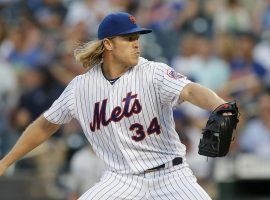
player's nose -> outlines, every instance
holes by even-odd
[[[139,48],[139,40],[137,39],[135,40],[134,41],[133,45],[134,47],[135,48]]]

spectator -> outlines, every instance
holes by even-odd
[[[184,37],[183,35],[182,40],[179,45],[179,54],[173,58],[172,63],[172,67],[177,71],[181,73],[186,76],[189,76],[190,71],[192,64],[192,60],[195,53],[195,47],[196,49],[195,42],[195,36],[191,34],[185,36]]]
[[[87,28],[90,38],[95,37],[96,31],[98,27],[99,21],[107,14],[112,11],[116,9],[117,10],[116,8],[111,6],[110,1],[85,0],[83,1],[74,1],[69,5],[67,14],[65,20],[65,25],[68,27],[76,26],[78,24],[83,23]]]
[[[15,106],[18,100],[18,82],[17,77],[15,72],[12,68],[7,62],[0,59],[0,115],[7,117],[10,113],[9,113]]]
[[[176,1],[178,0],[169,1],[155,0],[157,1],[142,2],[142,6],[141,6],[138,14],[139,19],[142,18],[146,21],[142,24],[144,24],[148,27],[149,27],[155,30],[171,30],[175,28],[174,23],[176,23],[177,15],[178,17],[179,12],[181,13],[185,3],[185,1]]]
[[[9,40],[12,48],[9,55],[8,56],[8,60],[12,65],[17,67],[18,68],[22,68],[33,67],[37,65],[43,64],[46,62],[46,58],[43,52],[42,53],[42,49],[39,45],[42,37],[41,32],[36,25],[29,21],[25,21],[23,20],[21,24],[17,26],[13,27],[13,28],[10,32],[8,41]]]
[[[217,57],[213,54],[213,46],[210,40],[205,37],[201,36],[197,37],[197,38],[195,42],[196,50],[196,54],[193,58],[189,72],[188,77],[197,82],[216,91],[220,89],[227,82],[229,78],[230,72],[229,66],[224,61]]]
[[[252,26],[251,22],[251,16],[247,9],[241,4],[239,0],[225,0],[227,1],[220,2],[217,5],[216,12],[215,12],[213,17],[214,21],[214,28],[215,32],[241,32],[246,31],[244,32],[250,31]],[[227,2],[224,4],[222,3]]]
[[[29,0],[28,5],[29,9],[31,9],[36,20],[46,29],[51,30],[55,29],[59,29],[63,23],[64,19],[66,15],[67,11],[66,7],[63,4],[61,0],[47,0],[37,1],[33,4],[32,0]]]
[[[2,157],[2,153],[3,154],[7,153],[14,144],[17,138],[17,137],[11,129],[8,120],[10,116],[11,112],[14,108],[15,107],[19,97],[18,96],[18,86],[17,79],[16,75],[14,71],[8,63],[0,59],[0,157]]]
[[[262,81],[266,71],[263,66],[256,62],[253,57],[253,49],[256,43],[256,39],[252,33],[242,33],[236,36],[237,41],[242,45],[236,45],[233,52],[233,56],[230,62],[231,72],[230,79],[222,89],[221,87],[221,91],[226,97],[231,95],[235,98],[242,102],[242,105],[247,112],[248,117],[252,117],[254,109],[252,111],[251,109],[257,95],[259,95],[261,91],[262,87]]]
[[[268,0],[265,1],[264,9],[262,13],[261,20],[261,30],[262,32],[268,30],[270,30],[270,1]]]
[[[213,39],[214,47],[214,51],[217,57],[218,57],[221,59],[222,59],[228,64],[230,63],[233,57],[233,52],[237,43],[235,38],[233,35],[226,33],[217,33]]]
[[[75,200],[96,183],[98,182],[101,177],[102,173],[105,168],[105,164],[100,160],[99,160],[89,146],[88,145],[83,148],[74,154],[70,162],[70,173],[71,173],[69,185],[70,190],[71,194],[69,200]]]
[[[250,121],[246,126],[239,139],[240,149],[245,152],[265,157],[269,159],[270,159],[270,102],[270,94],[269,92],[267,93],[263,93],[260,97],[258,103],[258,116]]]
[[[254,62],[258,63],[261,67],[262,65],[261,72],[261,79],[264,85],[269,86],[270,86],[270,56],[269,58],[270,52],[270,30],[266,31],[264,31],[261,35],[261,40],[254,48],[253,54],[254,58]]]
[[[50,74],[45,67],[43,69],[41,65],[41,67],[34,68],[32,69],[28,69],[22,76],[22,81],[21,88],[23,85],[24,89],[18,103],[17,115],[20,115],[21,111],[28,112],[29,119],[25,121],[27,125],[29,123],[38,116],[46,109],[50,106],[51,102],[55,100],[58,94],[62,92],[64,86],[58,83],[52,78]]]

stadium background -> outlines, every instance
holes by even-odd
[[[0,159],[8,152],[27,125],[48,108],[74,76],[85,72],[73,59],[73,50],[78,44],[96,38],[97,27],[103,16],[113,11],[125,11],[133,14],[141,26],[154,29],[154,33],[141,37],[142,54],[145,58],[164,62],[195,81],[212,89],[227,100],[235,100],[240,104],[241,120],[236,132],[235,140],[227,157],[218,159],[207,159],[196,154],[201,130],[205,123],[209,113],[189,104],[185,103],[175,110],[176,128],[182,141],[187,147],[187,158],[200,184],[206,189],[213,199],[220,200],[243,199],[270,199],[270,80],[270,0],[264,0],[146,0],[0,0]],[[11,167],[5,176],[0,178],[0,200],[18,199],[37,200],[75,199],[98,180],[104,165],[93,154],[78,124],[75,121],[64,127],[45,143]]]

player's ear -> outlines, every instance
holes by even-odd
[[[103,38],[103,44],[105,49],[111,51],[113,50],[113,42],[109,39],[105,38],[104,40]]]

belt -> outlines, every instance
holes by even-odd
[[[177,157],[175,158],[170,162],[172,162],[172,166],[178,165],[183,163],[183,159],[181,157]],[[166,165],[164,164],[161,165],[150,169],[148,169],[144,172],[150,172],[161,169],[165,168]]]

